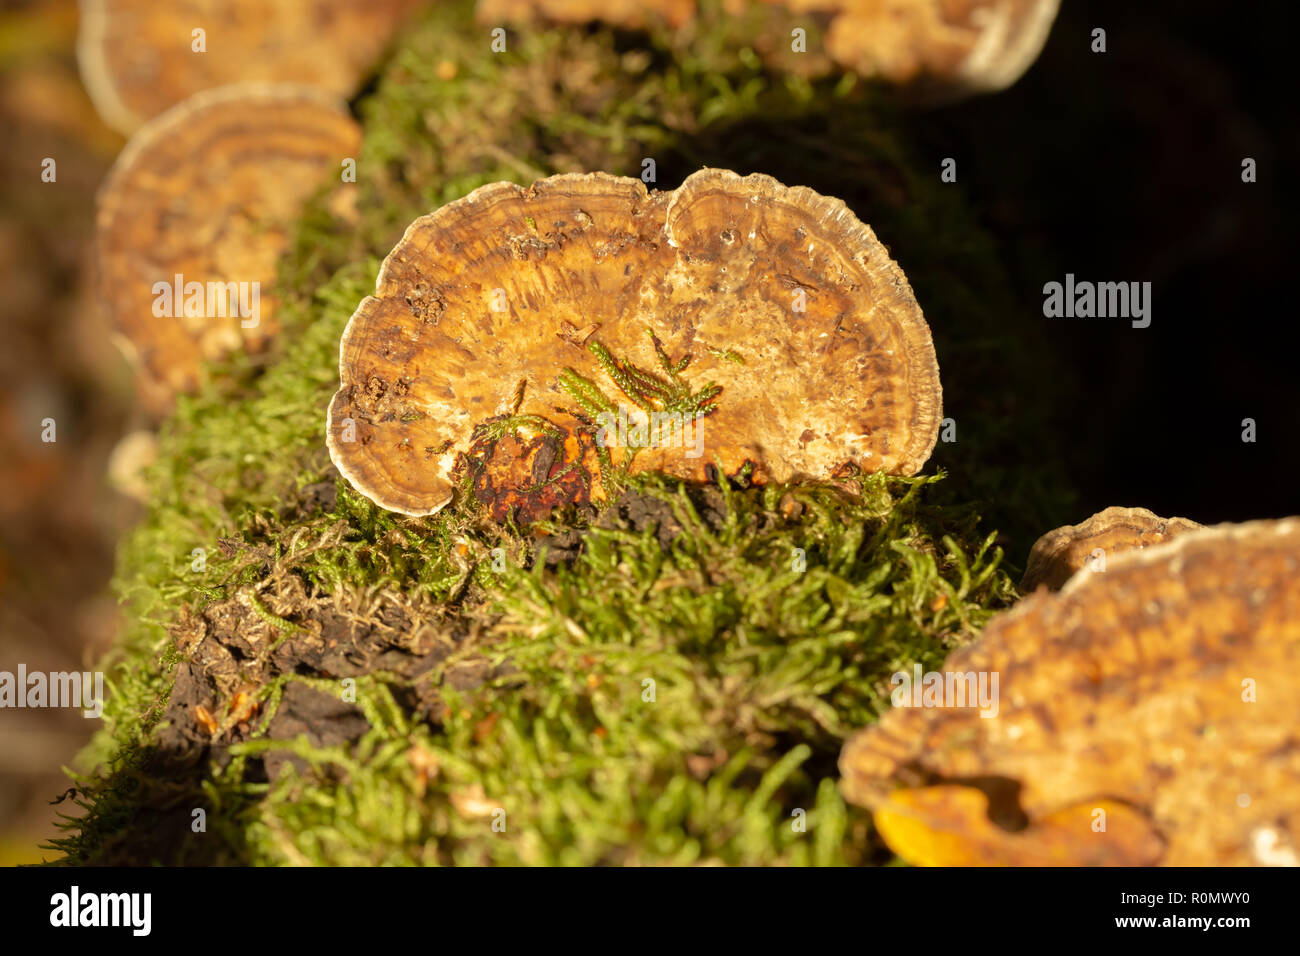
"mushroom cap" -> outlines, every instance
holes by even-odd
[[[934,82],[966,92],[992,92],[1010,86],[1034,63],[1045,44],[1057,14],[1060,0],[841,0],[832,4],[821,0],[795,0],[790,6],[833,11],[825,44],[837,63],[866,75],[878,75],[894,83]]]
[[[896,707],[848,741],[839,760],[844,796],[875,811],[882,833],[900,855],[932,863],[989,862],[1140,862],[1170,865],[1226,865],[1264,862],[1259,847],[1300,846],[1300,700],[1291,687],[1300,651],[1300,517],[1194,530],[1161,547],[1121,554],[1104,573],[1083,569],[1058,593],[1040,591],[991,620],[978,640],[948,657],[944,673],[998,673],[998,714],[988,719],[972,708]],[[1118,829],[1093,832],[1093,812],[1105,802],[1133,809]],[[993,799],[987,808],[969,793],[974,787]],[[1019,818],[1024,830],[988,823]]]
[[[1142,549],[1166,542],[1181,534],[1202,528],[1200,524],[1185,518],[1162,518],[1146,509],[1113,506],[1095,514],[1082,523],[1058,528],[1041,536],[1031,548],[1021,586],[1021,591],[1030,592],[1042,585],[1056,591],[1100,549],[1108,559],[1123,552]]]
[[[726,0],[726,13],[735,16],[754,6],[780,7],[794,14],[815,13],[820,22],[829,22],[824,41],[826,52],[840,67],[898,84],[916,84],[946,95],[996,91],[1011,85],[1029,68],[1042,50],[1058,12],[1061,0]],[[656,18],[680,28],[697,14],[696,0],[654,0],[650,3],[631,3],[626,0],[601,3],[594,0],[478,0],[478,19],[486,23],[541,20],[576,24],[596,20],[622,27],[639,28]]]
[[[313,86],[340,96],[352,95],[403,19],[419,4],[417,0],[226,0],[82,0],[77,53],[83,81],[103,120],[128,136],[145,121],[201,90],[242,82],[290,82]],[[197,27],[206,32],[206,52],[194,52],[191,37]]]
[[[640,181],[601,173],[556,175],[524,188],[508,183],[490,184],[414,222],[383,264],[374,295],[363,300],[347,326],[340,345],[340,387],[330,407],[327,434],[332,461],[359,491],[386,509],[412,515],[435,513],[452,499],[454,471],[490,422],[530,420],[530,452],[544,456],[527,470],[537,486],[581,470],[591,499],[607,495],[590,437],[593,421],[560,381],[572,373],[600,388],[608,406],[638,407],[595,353],[599,348],[645,375],[662,355],[679,367],[693,395],[713,395],[714,411],[698,421],[698,432],[630,453],[616,437],[605,440],[614,466],[702,481],[716,462],[729,475],[752,463],[754,482],[831,477],[843,466],[910,475],[921,469],[934,445],[941,416],[941,389],[930,333],[906,279],[873,233],[840,202],[766,177],[704,168],[671,192],[648,192]],[[498,449],[476,448],[489,463]]]
[[[148,123],[127,143],[98,194],[95,251],[97,288],[119,335],[119,343],[141,373],[143,392],[154,411],[164,411],[176,394],[197,388],[202,364],[241,347],[259,351],[277,328],[269,285],[304,200],[340,169],[343,158],[357,156],[361,132],[342,102],[316,89],[289,85],[246,84],[202,92]],[[257,324],[243,327],[237,296],[228,302],[213,298],[212,312],[224,308],[226,316],[187,315],[183,302],[172,302],[172,316],[155,316],[155,282],[175,286],[175,277],[203,284],[206,313],[208,283],[248,283],[249,305],[254,282],[259,296]]]

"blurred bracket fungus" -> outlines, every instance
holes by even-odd
[[[343,158],[357,156],[361,131],[341,102],[313,88],[288,85],[243,84],[200,93],[150,122],[133,137],[118,158],[98,195],[95,249],[96,285],[117,333],[118,342],[137,369],[142,400],[152,414],[165,413],[179,393],[193,392],[200,382],[202,364],[244,347],[253,353],[263,348],[276,330],[275,301],[268,287],[304,201],[338,171]]]
[[[216,0],[171,0],[164,4],[148,0],[82,0],[77,53],[84,84],[104,122],[129,136],[144,122],[202,90],[243,82],[302,83],[345,98],[354,94],[397,30],[422,0]]]
[[[866,76],[878,76],[889,82],[931,91],[939,98],[998,91],[1015,83],[1034,62],[1045,44],[1057,14],[1060,0],[761,0],[798,10],[819,13],[831,17],[825,43],[832,58],[840,65]]]
[[[1088,564],[1095,565],[1094,570],[1104,570],[1106,561],[1123,552],[1144,549],[1170,540],[1187,532],[1202,529],[1202,525],[1185,518],[1162,518],[1146,509],[1113,506],[1099,512],[1080,524],[1060,527],[1041,536],[1031,548],[1020,589],[1028,594],[1042,585],[1053,591],[1060,589],[1071,576]]]
[[[1191,530],[1168,544],[1119,556],[1103,574],[1084,568],[1058,593],[1038,592],[991,620],[979,640],[949,656],[943,672],[954,675],[1000,675],[1000,697],[992,714],[965,706],[897,706],[847,742],[839,761],[845,798],[872,809],[881,835],[900,857],[919,864],[1083,864],[1242,865],[1294,861],[1300,841],[1300,703],[1291,686],[1300,650],[1300,517]]]
[[[1043,49],[1059,9],[1060,0],[723,0],[721,17],[759,23],[753,45],[773,65],[802,72],[821,72],[836,67],[907,88],[917,99],[941,101],[1001,90],[1013,84],[1028,70]],[[600,22],[636,30],[661,22],[677,32],[705,10],[696,0],[662,0],[636,5],[625,0],[603,3],[592,0],[479,0],[476,9],[482,23],[545,21],[565,23]],[[791,53],[801,54],[814,65],[802,69]],[[807,36],[809,27],[816,32],[824,49]]]
[[[327,440],[333,462],[358,491],[386,509],[414,516],[438,512],[466,485],[498,516],[537,517],[557,505],[613,498],[621,475],[652,471],[695,482],[713,479],[715,468],[754,483],[841,477],[848,470],[914,475],[930,456],[942,415],[939,375],[930,333],[906,278],[874,234],[841,201],[764,177],[708,168],[689,176],[675,192],[648,192],[640,181],[601,173],[556,175],[528,186],[492,183],[414,222],[383,264],[374,294],[362,301],[341,337],[340,386],[328,411]]]
[[[138,502],[146,503],[149,497],[148,470],[157,460],[157,436],[151,430],[139,429],[127,433],[115,444],[110,454],[106,470],[109,484],[122,494]]]

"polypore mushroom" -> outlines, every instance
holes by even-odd
[[[84,83],[103,120],[125,134],[198,91],[239,82],[290,82],[313,86],[340,96],[351,96],[400,24],[420,0],[223,0],[171,0],[163,5],[152,0],[82,0],[77,53]]]
[[[197,387],[202,363],[240,348],[260,350],[277,327],[269,285],[304,201],[359,151],[360,130],[341,102],[312,88],[251,84],[200,93],[147,124],[127,144],[98,194],[95,252],[98,291],[120,336],[119,343],[140,370],[146,403],[154,412],[165,410],[174,395]]]
[[[915,863],[1101,863],[1238,866],[1295,854],[1300,836],[1300,700],[1292,686],[1300,642],[1300,518],[1192,530],[1163,546],[1119,555],[1103,574],[1085,567],[1056,594],[1041,590],[991,621],[978,641],[950,655],[940,676],[923,678],[920,700],[899,684],[893,710],[848,741],[841,756],[842,789],[848,799],[873,809],[879,831],[894,851]],[[955,692],[983,679],[993,694],[975,710]]]
[[[790,23],[797,26],[799,14],[808,14],[808,26],[826,25],[825,51],[840,67],[897,84],[913,85],[946,96],[1001,90],[1018,80],[1040,54],[1059,9],[1060,0],[726,0],[727,13],[736,16],[756,6],[783,8],[791,14]],[[620,27],[639,28],[658,18],[677,28],[696,16],[695,0],[656,0],[650,3],[600,3],[593,0],[479,0],[477,10],[481,23],[539,20],[570,23],[598,20]],[[772,44],[757,44],[768,51]]]
[[[1090,562],[1099,570],[1104,569],[1106,561],[1118,554],[1156,545],[1203,526],[1186,518],[1162,518],[1143,508],[1110,507],[1092,516],[1082,523],[1058,528],[1041,536],[1032,547],[1021,583],[1021,591],[1030,592],[1042,585],[1056,591],[1076,572]]]
[[[826,11],[832,16],[825,43],[833,59],[843,66],[868,76],[879,76],[893,83],[937,85],[958,92],[993,92],[1011,85],[1032,65],[1043,48],[1059,8],[1059,0],[763,0],[799,9]]]
[[[652,470],[690,480],[707,480],[715,463],[729,476],[745,471],[755,483],[831,477],[844,467],[913,475],[930,456],[941,417],[941,391],[930,333],[906,279],[876,237],[842,202],[765,177],[705,168],[671,192],[648,192],[641,181],[598,173],[555,175],[527,187],[493,183],[414,222],[382,265],[375,294],[360,303],[341,340],[339,389],[330,407],[326,437],[334,464],[360,492],[387,509],[411,515],[433,514],[452,500],[456,465],[467,466],[479,498],[501,513],[520,505],[523,517],[567,501],[605,498],[617,473]]]

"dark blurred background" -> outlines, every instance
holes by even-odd
[[[1208,523],[1300,513],[1300,405],[1292,236],[1300,142],[1293,103],[1296,86],[1288,4],[1197,0],[1066,0],[1045,51],[1023,80],[1006,92],[908,116],[916,151],[937,175],[942,157],[957,158],[959,186],[992,236],[1014,293],[1003,328],[1028,343],[1045,368],[1069,370],[1006,410],[1023,462],[1042,449],[1061,458],[1075,503],[1056,520],[1076,522],[1110,504],[1135,505]],[[100,124],[81,88],[73,56],[77,10],[72,0],[0,4],[0,575],[0,669],[78,670],[106,648],[116,626],[116,607],[106,592],[115,541],[139,508],[105,481],[111,450],[134,424],[128,376],[86,286],[94,191],[123,141]],[[51,800],[68,785],[60,773],[92,729],[75,711],[11,712],[0,723],[0,863],[40,859],[35,842],[53,835]],[[1152,324],[1140,330],[1121,319],[1046,319],[1041,288],[1069,272],[1081,280],[1152,282]],[[990,429],[955,406],[961,441]],[[1005,541],[1012,561],[1021,565],[1032,537],[1016,532]],[[42,158],[58,158],[58,184],[40,182]],[[961,342],[963,330],[935,327],[942,366],[944,339]],[[1027,406],[1048,424],[1014,432]],[[40,421],[57,419],[58,442],[42,444]],[[1091,53],[1091,30],[1106,29],[1107,53]],[[1257,183],[1242,183],[1242,159],[1257,162]],[[1241,441],[1245,418],[1256,421],[1256,442]],[[1016,490],[1008,480],[1002,510],[1014,510]],[[950,468],[941,445],[934,461]]]
[[[959,157],[959,179],[1000,244],[1026,308],[1007,323],[1046,327],[1054,356],[1080,376],[1069,388],[1029,398],[1047,404],[1080,502],[1075,522],[1111,504],[1134,505],[1207,523],[1300,514],[1300,408],[1294,227],[1300,154],[1291,4],[1197,0],[1065,0],[1048,44],[1028,74],[1009,91],[918,116],[917,134],[932,155]],[[1080,280],[1153,282],[1152,323],[1144,330],[1118,319],[1046,319],[1041,312],[1043,283],[1063,280],[1068,271]],[[1094,27],[1107,30],[1107,53],[1090,52]],[[1244,157],[1257,160],[1257,183],[1241,182]],[[1245,417],[1256,421],[1256,443],[1241,441]]]

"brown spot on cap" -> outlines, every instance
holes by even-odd
[[[1185,518],[1162,518],[1143,508],[1109,507],[1079,524],[1061,527],[1041,536],[1032,547],[1021,583],[1022,592],[1030,592],[1041,586],[1057,591],[1100,550],[1107,561],[1124,552],[1143,549],[1168,541],[1181,534],[1202,528],[1200,524]]]
[[[457,469],[467,472],[475,498],[497,521],[512,518],[521,523],[531,523],[549,515],[555,508],[588,501],[591,489],[586,467],[595,461],[594,438],[586,432],[570,433],[542,430],[525,425],[499,436],[480,433],[463,459],[457,462]]]
[[[996,715],[985,719],[972,707],[896,707],[847,742],[839,763],[847,799],[908,822],[894,851],[929,862],[1040,862],[1045,844],[1024,841],[1048,823],[1057,862],[1159,862],[1166,865],[1238,865],[1258,862],[1260,828],[1272,827],[1278,840],[1294,847],[1300,839],[1300,750],[1294,745],[1300,705],[1291,685],[1300,647],[1300,518],[1192,530],[1160,548],[1121,554],[1103,574],[1084,569],[1058,593],[1040,591],[991,621],[977,641],[949,656],[942,673],[999,675]],[[1131,809],[1118,828],[1094,829],[1095,811],[1116,803]],[[972,787],[990,797],[987,808],[968,796]],[[1156,837],[1165,844],[1157,859],[1151,858]]]
[[[351,96],[406,16],[419,5],[416,0],[171,0],[82,0],[77,53],[83,80],[104,122],[125,134],[197,92],[234,83],[254,82],[301,83],[342,97]],[[206,52],[193,51],[192,31],[203,28]]]
[[[239,348],[260,350],[277,328],[271,287],[277,262],[306,197],[340,171],[343,158],[357,156],[361,131],[340,102],[313,89],[292,86],[251,84],[202,92],[141,128],[121,154],[98,196],[95,251],[98,290],[127,352],[141,372],[145,396],[154,411],[165,411],[175,394],[195,389],[202,364]]]
[[[327,434],[332,460],[359,491],[387,509],[415,515],[435,512],[452,500],[452,465],[470,446],[477,426],[503,415],[566,435],[594,433],[598,408],[662,411],[683,407],[709,412],[659,445],[631,450],[616,437],[613,417],[606,437],[612,465],[703,482],[716,460],[730,476],[753,464],[753,482],[829,477],[847,463],[868,471],[914,474],[925,463],[937,437],[942,393],[930,333],[905,277],[877,239],[841,202],[764,177],[707,168],[689,177],[675,193],[648,192],[639,180],[597,174],[553,176],[523,188],[507,183],[488,185],[414,223],[383,264],[375,295],[362,301],[342,337],[340,363],[341,386],[330,407]],[[592,500],[607,496],[593,444],[577,448]],[[446,453],[431,460],[413,450],[446,446]],[[598,327],[584,344],[568,330]],[[576,400],[575,381],[591,401]]]

